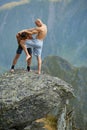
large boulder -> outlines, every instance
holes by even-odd
[[[47,128],[47,125],[52,128],[53,126],[53,130],[73,130],[72,121],[72,109],[70,105],[70,101],[74,96],[72,86],[64,81],[56,77],[53,77],[43,73],[40,75],[34,73],[36,72],[26,72],[26,70],[21,69],[17,69],[14,73],[8,72],[0,76],[0,130],[42,130]],[[53,121],[54,123],[52,127],[52,125]],[[51,123],[46,123],[49,122]]]

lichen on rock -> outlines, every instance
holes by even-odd
[[[48,117],[48,115],[51,115],[51,117],[56,117],[53,119],[57,119],[57,123],[56,126],[57,130],[59,130],[58,126],[58,122],[63,119],[61,117],[64,111],[64,115],[66,116],[67,112],[67,105],[68,107],[69,106],[69,102],[68,101],[68,105],[66,103],[67,100],[69,100],[74,97],[72,86],[64,81],[56,77],[53,77],[43,73],[39,75],[34,72],[35,71],[30,72],[26,72],[26,71],[22,69],[18,69],[13,73],[8,72],[0,76],[0,92],[1,96],[0,101],[0,130],[8,130],[12,129],[17,130],[23,130],[28,128],[28,130],[43,130],[43,125],[40,125],[42,124],[36,122],[36,120]],[[61,124],[61,129],[63,125],[63,124]],[[67,121],[65,119],[64,123]],[[64,130],[69,130],[65,128]],[[65,118],[64,116],[63,121]]]

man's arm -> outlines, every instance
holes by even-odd
[[[18,34],[23,34],[21,33],[25,32],[29,34],[32,35],[31,31],[25,30],[21,30],[23,31],[19,31]]]
[[[34,29],[24,31],[32,35],[33,34],[38,34],[39,30],[38,32],[37,28],[32,28]]]
[[[36,28],[31,28],[29,29],[25,29],[28,31],[32,31]]]
[[[19,33],[21,33],[27,31],[32,31],[36,28],[32,28],[28,29],[25,29],[18,32]]]
[[[39,28],[30,28],[32,29],[27,29],[17,32],[20,34],[24,32],[25,32],[31,35],[33,34],[37,34],[39,32]]]

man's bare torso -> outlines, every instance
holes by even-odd
[[[41,27],[37,27],[38,32],[36,38],[40,40],[43,40],[46,36],[47,32],[47,28],[45,24],[44,23]]]

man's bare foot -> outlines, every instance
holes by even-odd
[[[41,72],[39,71],[34,72],[37,74],[41,74]]]
[[[28,61],[31,57],[29,54],[26,58],[26,61]]]
[[[14,72],[14,69],[11,69],[10,72]]]
[[[38,72],[38,74],[41,74],[41,72]]]

